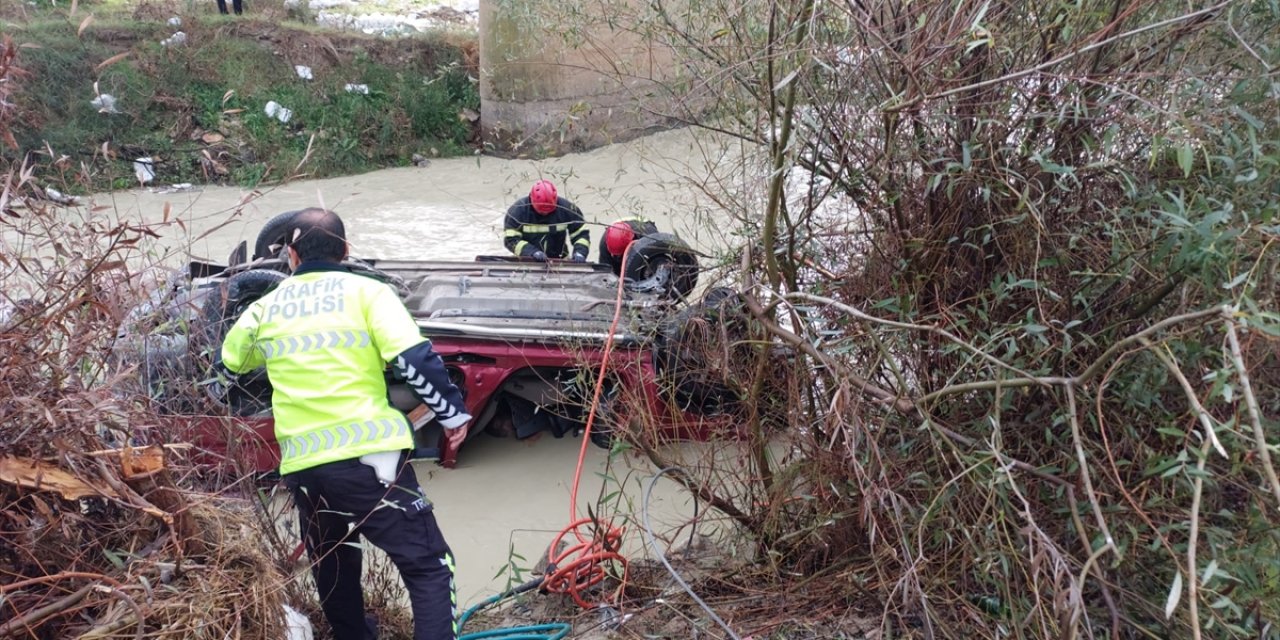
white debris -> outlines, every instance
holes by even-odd
[[[160,44],[165,47],[185,45],[187,38],[186,32],[178,31],[168,38],[162,40]]]
[[[478,24],[479,0],[417,0],[411,3],[404,0],[358,0],[284,0],[284,6],[291,9],[306,8],[317,24],[330,28],[361,31],[365,33],[391,37],[405,35],[436,29],[476,28]],[[387,12],[366,14],[360,9],[371,5],[383,7]]]
[[[265,106],[264,111],[268,117],[273,117],[284,123],[288,123],[293,114],[292,110],[285,107],[274,101],[269,101]]]
[[[309,66],[303,65],[295,65],[295,71],[297,75],[301,78],[305,80],[313,80],[313,75],[312,70]]]
[[[51,187],[46,187],[44,190],[46,197],[51,201],[62,205],[75,206],[81,202],[78,197],[65,194]]]
[[[193,191],[195,186],[191,183],[175,183],[175,184],[149,189],[150,193],[161,194],[167,194]]]
[[[285,611],[286,631],[286,635],[285,640],[314,640],[314,634],[311,623],[305,615],[286,604],[283,606]]]
[[[288,8],[298,7],[305,4],[310,10],[317,10],[338,7],[355,7],[359,4],[353,0],[311,0],[307,3],[302,0],[286,0],[284,6]]]
[[[317,14],[316,21],[318,25],[341,30],[357,30],[370,35],[380,35],[387,36],[413,34],[420,30],[414,18],[407,16],[383,13],[377,13],[358,15],[322,11]]]
[[[133,164],[135,175],[140,184],[146,184],[153,181],[155,177],[154,166],[154,160],[150,157],[142,157],[135,160]]]
[[[369,94],[369,88],[367,84],[355,84],[347,83],[344,88],[347,93],[357,93],[367,95]]]
[[[182,19],[178,16],[174,16],[168,19],[167,24],[172,27],[180,27],[182,23]]]
[[[115,114],[120,112],[116,108],[116,101],[115,97],[109,94],[98,94],[91,102],[92,106],[97,109],[99,113]]]

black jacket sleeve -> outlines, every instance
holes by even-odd
[[[394,360],[393,365],[397,373],[403,377],[414,392],[436,415],[436,419],[446,428],[458,428],[470,421],[472,417],[467,413],[461,391],[450,380],[442,359],[433,349],[429,340],[424,341],[404,351]]]
[[[523,240],[522,222],[519,216],[520,208],[520,202],[510,206],[504,219],[504,231],[503,242],[508,251],[517,256],[522,256],[524,250],[531,246]]]

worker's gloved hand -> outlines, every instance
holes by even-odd
[[[214,374],[211,380],[207,382],[206,391],[211,399],[222,406],[227,404],[231,388],[237,385],[239,376],[225,367],[221,361],[220,352],[216,357],[213,370]]]
[[[465,424],[457,428],[450,429],[446,428],[444,433],[449,449],[456,452],[463,444],[467,436],[469,424]]]
[[[534,260],[540,262],[546,262],[548,259],[547,255],[542,251],[539,250],[530,255],[529,257]]]
[[[572,262],[577,263],[585,263],[587,259],[587,255],[580,253],[574,253],[572,257]]]

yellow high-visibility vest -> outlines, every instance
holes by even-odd
[[[419,328],[395,292],[385,283],[339,269],[323,267],[294,275],[247,308],[228,333],[222,347],[223,364],[230,370],[240,374],[264,365],[273,388],[272,403],[275,433],[281,452],[280,474],[284,475],[326,463],[379,452],[413,448],[412,430],[405,416],[388,403],[384,371],[386,364],[404,351],[424,341]]]

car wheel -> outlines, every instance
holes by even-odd
[[[656,291],[663,298],[686,297],[697,284],[699,265],[696,255],[690,247],[676,235],[667,233],[656,233],[639,238],[627,249],[625,278],[631,281],[629,288],[638,291]]]
[[[253,259],[272,258],[278,258],[287,240],[288,227],[294,216],[302,210],[294,210],[279,214],[269,220],[262,228],[255,242]]]

